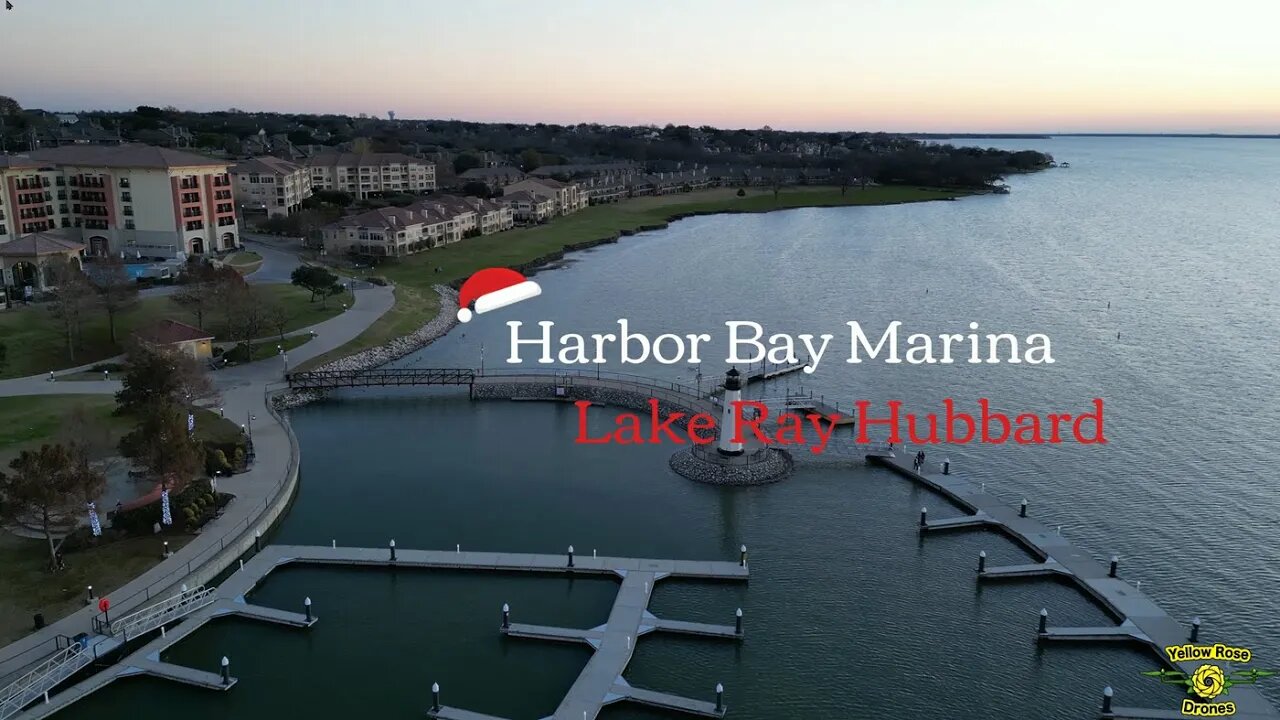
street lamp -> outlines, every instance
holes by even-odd
[[[252,421],[257,418],[253,414],[248,414],[247,432],[250,443],[252,443]]]

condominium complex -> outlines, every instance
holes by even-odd
[[[241,161],[231,169],[235,200],[242,209],[252,211],[265,211],[269,216],[288,215],[301,209],[301,203],[312,195],[312,174],[309,169],[290,161],[268,156]]]
[[[329,254],[351,253],[381,256],[403,256],[455,242],[468,235],[489,234],[509,229],[514,225],[511,208],[498,203],[473,197],[433,196],[403,208],[392,207],[376,209],[338,220],[322,229],[325,252]]]
[[[326,151],[306,160],[313,190],[330,190],[346,192],[358,198],[365,198],[377,193],[424,193],[436,189],[435,164],[398,153],[343,153]]]
[[[121,252],[131,245],[138,254],[174,257],[181,253],[197,254],[234,248],[240,243],[227,162],[177,150],[134,144],[116,145],[73,145],[39,150],[23,155],[0,155],[0,244],[33,233],[64,229],[59,235],[84,243],[90,256]]]

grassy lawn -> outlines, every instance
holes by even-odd
[[[412,332],[430,320],[440,307],[431,285],[461,279],[484,267],[517,266],[574,244],[611,237],[646,226],[659,225],[684,213],[741,212],[765,212],[788,208],[875,205],[925,201],[958,197],[967,194],[960,191],[891,186],[851,188],[843,195],[838,187],[819,186],[783,189],[775,200],[772,189],[748,188],[744,197],[737,197],[738,188],[715,188],[697,192],[636,198],[612,204],[594,206],[543,225],[468,239],[452,245],[392,261],[360,274],[386,277],[396,283],[396,305],[353,341],[305,364],[300,370],[309,369]]]
[[[7,362],[0,370],[0,378],[28,376],[102,360],[123,352],[121,342],[111,344],[105,312],[94,309],[83,324],[81,345],[73,357],[69,356],[59,322],[52,314],[47,304],[0,312],[0,337],[7,346]],[[286,332],[313,325],[341,313],[342,296],[311,302],[309,291],[285,283],[254,286],[283,306],[290,319],[286,327]],[[122,342],[134,330],[168,317],[195,326],[196,318],[166,297],[148,297],[141,300],[131,309],[117,318],[117,336]],[[221,338],[226,334],[227,319],[216,311],[212,317],[206,316],[204,326]]]
[[[439,298],[429,284],[418,286],[403,284],[397,286],[394,293],[395,301],[393,307],[353,340],[342,346],[311,359],[290,370],[303,371],[315,368],[367,348],[378,346],[397,338],[412,333],[436,315],[439,310]]]
[[[0,397],[0,471],[7,469],[9,461],[23,450],[36,448],[43,443],[53,441],[63,420],[70,411],[78,406],[83,406],[94,420],[110,428],[113,436],[117,439],[131,429],[131,419],[112,416],[116,403],[111,395],[46,395],[39,396]]]
[[[263,259],[260,254],[250,251],[243,251],[232,254],[223,261],[243,275],[247,275],[259,269],[263,261]]]
[[[129,538],[66,554],[67,570],[53,575],[47,571],[48,547],[45,540],[22,538],[0,531],[0,565],[4,574],[4,582],[0,583],[0,643],[10,642],[33,632],[33,613],[41,612],[49,624],[84,606],[86,586],[93,585],[98,596],[107,595],[161,561],[161,540],[152,538]],[[190,541],[191,536],[165,535],[171,551],[175,551]]]
[[[253,344],[251,354],[246,359],[246,353],[243,345],[237,345],[226,352],[222,357],[229,362],[233,362],[237,364],[274,358],[278,355],[278,348],[282,348],[286,354],[291,350],[302,345],[311,340],[310,335],[286,336],[283,341],[271,340]]]

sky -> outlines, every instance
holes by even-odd
[[[0,91],[27,107],[51,110],[126,109],[142,104],[198,110],[228,109],[343,113],[508,122],[713,125],[718,127],[955,132],[1203,132],[1280,133],[1280,3],[1275,0],[1106,0],[645,0],[467,0],[459,3],[428,0],[14,0],[15,10],[0,13]]]

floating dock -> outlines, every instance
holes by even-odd
[[[646,610],[655,585],[661,579],[676,578],[744,582],[750,577],[744,552],[738,562],[651,559],[541,554],[396,549],[393,541],[387,548],[360,548],[272,545],[259,550],[217,588],[216,598],[203,588],[184,593],[183,597],[200,596],[200,604],[173,602],[193,609],[172,623],[155,625],[161,634],[115,664],[15,715],[22,720],[44,719],[119,678],[146,675],[221,692],[237,684],[228,663],[211,672],[160,661],[161,654],[214,619],[231,615],[303,629],[317,622],[307,598],[304,614],[251,604],[245,597],[275,569],[295,564],[508,572],[529,572],[565,575],[606,575],[622,579],[608,622],[597,628],[585,630],[507,623],[502,631],[511,637],[587,643],[595,652],[553,716],[565,720],[594,719],[605,705],[623,700],[712,718],[724,715],[723,697],[718,691],[716,703],[631,687],[621,678],[641,636],[654,632],[667,632],[740,641],[740,627],[658,619]],[[433,703],[427,714],[448,720],[496,720],[489,716]],[[96,641],[119,647],[124,641],[103,636]],[[15,711],[43,698],[38,692]]]
[[[1060,577],[1074,584],[1120,622],[1115,626],[1087,628],[1060,628],[1044,625],[1048,615],[1042,612],[1039,638],[1048,641],[1133,641],[1151,647],[1162,663],[1191,675],[1201,662],[1168,663],[1162,648],[1191,642],[1191,629],[1175,620],[1139,590],[1119,576],[1116,560],[1105,566],[1086,551],[1073,545],[1066,537],[1030,516],[1025,502],[1017,509],[985,491],[984,487],[957,474],[930,471],[935,465],[916,470],[911,457],[878,452],[867,459],[938,493],[971,514],[957,518],[930,521],[922,511],[920,529],[923,534],[946,529],[987,528],[1003,533],[1039,559],[1039,563],[985,568],[985,556],[980,562],[979,581],[1044,576]],[[1280,712],[1252,685],[1238,684],[1231,688],[1230,700],[1236,704],[1236,720],[1280,720]],[[1099,714],[1104,718],[1182,718],[1180,712],[1117,707]],[[1213,643],[1198,637],[1197,643]]]

